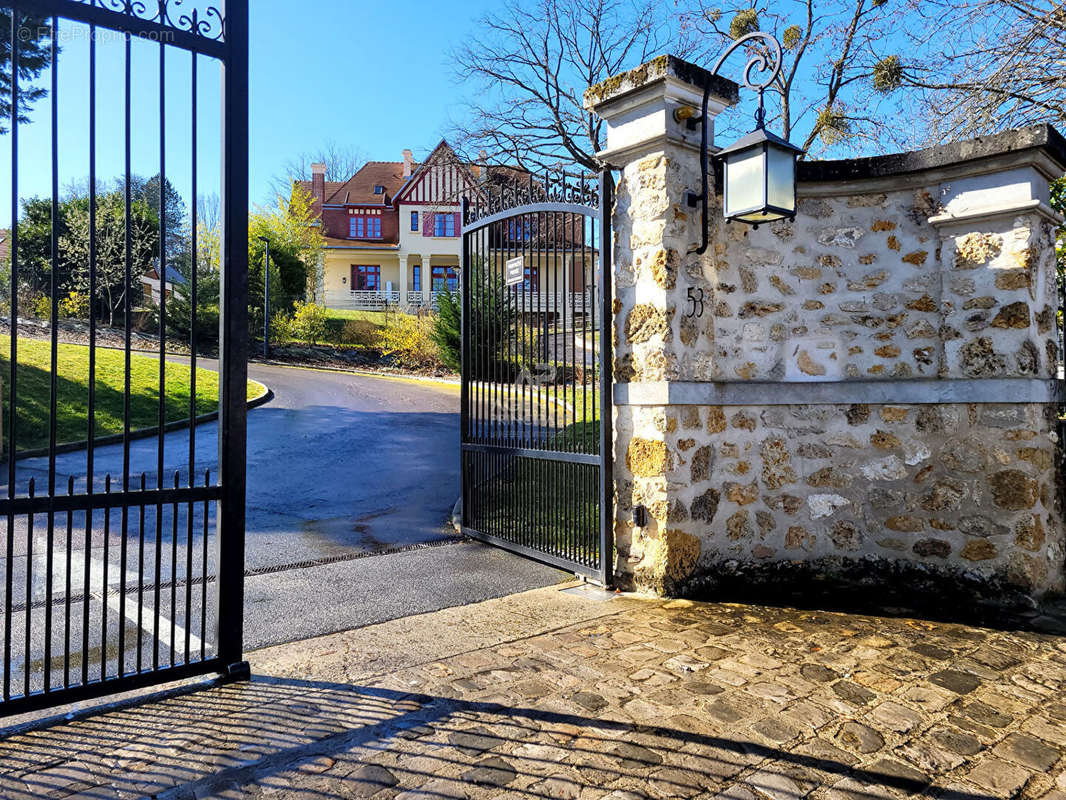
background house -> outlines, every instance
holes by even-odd
[[[410,309],[433,305],[437,292],[458,289],[462,239],[461,203],[464,197],[473,201],[500,187],[529,182],[530,174],[509,168],[463,163],[445,140],[440,142],[423,163],[414,162],[411,150],[404,150],[402,162],[368,162],[346,182],[326,182],[324,164],[313,164],[311,180],[299,184],[311,193],[325,238],[316,281],[316,297],[329,308],[372,309],[394,304]],[[504,257],[528,250],[533,261],[526,264],[524,289],[530,292],[547,291],[552,298],[561,291],[584,291],[588,271],[594,266],[595,250],[572,247],[575,231],[548,231],[549,225],[531,220],[511,220],[509,230],[494,231],[490,246],[495,270],[502,275]],[[544,250],[525,246],[535,237],[548,235],[558,244],[549,260]]]
[[[317,296],[330,308],[376,308],[387,302],[413,307],[432,304],[434,292],[444,288],[457,288],[461,241],[461,198],[477,190],[477,177],[457,157],[448,144],[443,140],[423,163],[417,165],[410,150],[404,150],[402,162],[368,162],[346,182],[325,182],[325,166],[312,164],[312,179],[301,183],[310,192],[321,219],[325,239],[318,276]]]
[[[143,301],[159,306],[161,300],[160,285],[160,277],[157,269],[154,267],[140,277]],[[175,289],[180,295],[185,288],[187,282],[185,277],[176,269],[168,268],[165,288],[168,299],[174,295]]]

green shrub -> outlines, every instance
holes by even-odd
[[[77,291],[71,291],[68,295],[59,301],[59,314],[61,318],[88,319],[90,308],[90,304],[88,295]]]
[[[438,294],[437,301],[438,312],[435,316],[430,337],[437,349],[439,360],[451,370],[458,372],[461,367],[461,321],[462,317],[461,298],[458,292],[444,290]]]
[[[314,345],[325,336],[327,329],[327,313],[324,306],[313,303],[307,303],[299,300],[295,302],[292,323],[294,339]]]
[[[433,337],[435,326],[435,319],[431,316],[423,318],[414,315],[398,314],[386,329],[382,338],[385,351],[394,356],[399,364],[408,368],[422,368],[438,366],[442,363],[438,347]]]
[[[51,299],[45,295],[38,295],[32,302],[32,311],[35,318],[40,319],[51,319]]]
[[[539,348],[541,330],[539,326],[519,321],[514,325],[513,340],[511,350],[519,367],[523,366],[534,371],[539,364],[545,360],[545,355]]]
[[[270,334],[272,343],[279,344],[295,339],[292,318],[284,311],[277,311],[272,318],[270,328]]]
[[[340,343],[350,345],[356,345],[366,347],[376,347],[381,344],[382,332],[379,326],[368,320],[350,319],[345,321],[339,337]]]
[[[517,317],[512,300],[512,294],[506,290],[502,276],[488,271],[485,266],[475,261],[469,283],[471,290],[470,307],[471,365],[483,365],[487,369],[499,359],[507,335],[516,324]],[[461,334],[462,304],[459,292],[444,291],[438,294],[438,309],[431,336],[438,349],[440,361],[454,371],[459,371],[461,364]]]

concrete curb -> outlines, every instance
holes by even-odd
[[[399,372],[395,373],[378,372],[371,370],[354,368],[350,369],[321,365],[295,363],[270,359],[249,360],[249,364],[254,364],[284,368],[300,369],[348,374],[385,379],[404,380],[437,384],[452,387],[460,387],[462,381],[458,378],[447,378],[431,376],[425,376],[414,373]]]
[[[269,403],[275,396],[272,390],[257,380],[264,388],[266,392],[247,402],[247,408],[250,410]],[[69,453],[87,449],[88,441],[69,443],[58,445],[55,450],[56,454]],[[158,434],[158,428],[144,428],[129,432],[130,441],[153,437]],[[39,448],[34,450],[19,452],[16,461],[47,456],[51,451],[47,448]],[[123,434],[114,434],[104,437],[96,438],[95,447],[121,443],[125,440]],[[178,420],[165,424],[162,432],[167,433],[186,429],[190,426],[188,420]],[[218,410],[195,417],[194,424],[196,425],[217,420],[219,416]],[[7,457],[3,457],[0,463],[7,463]]]

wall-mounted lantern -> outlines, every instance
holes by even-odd
[[[785,218],[794,219],[796,211],[796,180],[795,163],[802,149],[765,130],[764,90],[780,76],[782,61],[782,46],[771,34],[756,32],[738,38],[720,56],[710,74],[717,77],[726,58],[741,46],[759,44],[763,47],[754,51],[744,70],[744,86],[759,92],[759,105],[756,114],[756,129],[733,145],[718,152],[714,158],[723,164],[724,214],[727,222],[735,220],[756,226]],[[689,193],[689,206],[702,205],[702,240],[694,252],[701,254],[707,250],[709,242],[709,131],[708,108],[711,86],[709,82],[704,89],[700,116],[689,116],[683,121],[691,130],[701,125],[701,193]],[[753,82],[755,72],[769,73],[768,77]],[[674,118],[682,122],[678,109]]]
[[[768,223],[783,219],[794,219],[796,212],[796,161],[802,149],[760,127],[731,146],[717,153],[714,159],[724,165],[723,187],[724,195],[723,209],[726,220],[747,223],[757,228],[759,224]]]

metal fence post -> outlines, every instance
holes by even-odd
[[[248,341],[248,158],[248,0],[228,0],[225,4],[226,42],[230,52],[223,69],[223,257],[220,332],[220,372],[222,376],[219,430],[219,475],[222,491],[217,518],[217,651],[227,677],[247,677],[249,669],[243,658],[243,622],[246,474],[246,400]]]
[[[463,196],[461,208],[461,228],[460,232],[462,245],[461,256],[460,288],[461,318],[460,328],[461,374],[460,423],[461,439],[465,439],[469,432],[468,427],[470,423],[469,408],[469,386],[471,365],[470,360],[470,318],[472,281],[469,236],[463,228],[469,215],[469,198]],[[460,527],[466,527],[468,511],[466,460],[465,454],[460,447],[460,473],[461,479],[460,514]]]
[[[612,342],[613,322],[612,293],[613,263],[612,258],[613,239],[612,235],[613,179],[609,168],[605,168],[600,175],[599,187],[600,211],[600,324],[599,338],[600,384],[600,435],[599,450],[601,459],[600,480],[600,553],[603,585],[613,585],[614,513],[613,478],[613,362]]]

